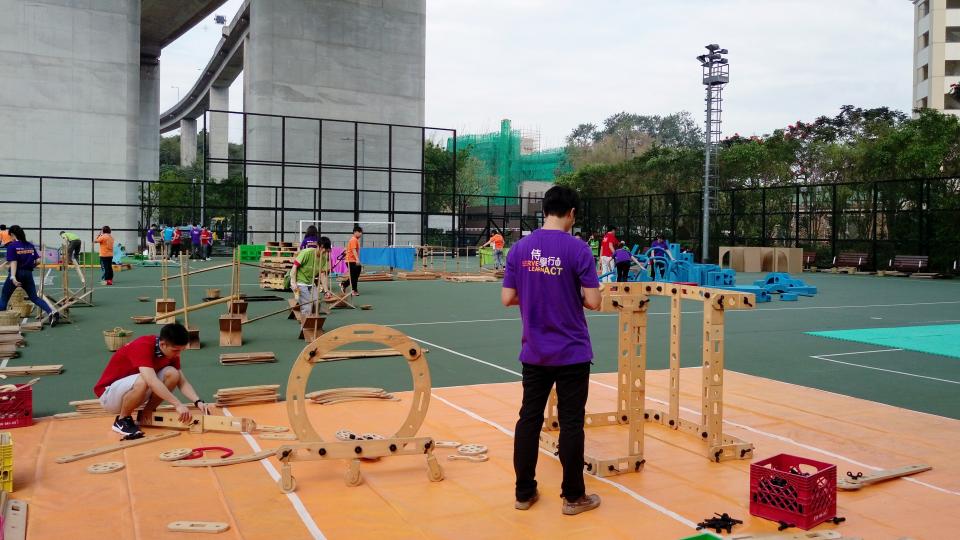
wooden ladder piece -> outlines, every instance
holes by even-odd
[[[125,449],[131,447],[179,436],[179,432],[168,431],[155,435],[150,435],[137,439],[121,442],[107,446],[99,447],[60,457],[54,461],[59,464],[69,463],[83,459]]]
[[[163,427],[177,429],[188,429],[192,433],[217,432],[226,432],[230,433],[251,432],[256,429],[256,422],[249,418],[212,415],[193,414],[192,421],[186,425],[179,420],[179,415],[174,411],[155,411],[147,417],[143,417],[139,420],[143,426]]]
[[[263,459],[272,456],[276,453],[276,449],[270,449],[251,454],[234,456],[227,458],[215,458],[188,460],[184,460],[172,462],[173,466],[182,467],[210,467],[230,465],[262,460]]]
[[[36,366],[21,366],[17,367],[13,366],[9,366],[0,368],[0,374],[8,376],[44,375],[57,374],[62,372],[62,365],[40,365]]]
[[[873,471],[854,478],[848,476],[838,478],[837,483],[838,490],[857,490],[868,485],[931,470],[932,466],[924,464],[916,464],[892,469]]]
[[[229,527],[228,523],[220,522],[181,521],[170,522],[167,527],[169,531],[176,532],[209,533],[218,533],[226,531]]]
[[[3,509],[3,536],[4,540],[26,540],[27,521],[28,502],[16,499],[8,499]]]

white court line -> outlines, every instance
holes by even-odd
[[[319,528],[300,498],[295,492],[285,494],[314,540],[326,540],[325,536]],[[280,474],[269,459],[258,460],[263,466],[274,481],[279,482],[280,478]],[[255,439],[249,433],[243,432],[242,435],[251,448],[256,452],[260,452],[262,449]],[[225,416],[233,416],[226,407],[220,407]]]
[[[881,467],[864,463],[849,457],[824,449],[803,443],[787,437],[768,432],[743,424],[724,419],[722,423],[761,435],[844,461],[865,468],[873,470],[882,470]],[[518,372],[493,364],[435,344],[428,344],[456,355],[494,367],[501,370],[521,376]],[[953,491],[908,477],[903,477],[902,480],[914,483],[942,493],[960,496],[960,491]],[[590,383],[617,391],[617,387],[591,379]],[[699,415],[700,411],[681,406],[680,410],[689,413]],[[645,399],[664,405],[668,405],[666,401],[649,397]],[[411,336],[414,340],[425,344],[427,343]]]
[[[811,358],[833,363],[873,370],[913,377],[947,383],[960,385],[960,381],[951,380],[905,372],[849,362],[842,361],[825,357],[831,355],[821,355],[823,356],[812,355]],[[843,354],[857,354],[855,353],[840,353]],[[870,352],[882,352],[880,351],[867,351]]]
[[[819,357],[825,357],[840,356],[851,355],[866,354],[884,352],[892,352],[901,351],[904,349],[896,348],[892,348],[890,349],[872,350],[864,351],[860,351],[840,353],[825,354],[817,355]]]
[[[940,302],[931,302],[884,304],[832,306],[815,306],[768,308],[759,308],[751,310],[735,310],[728,313],[751,313],[771,311],[813,310],[848,309],[886,307],[901,307],[935,305],[945,305],[960,304],[960,301],[944,301]],[[384,326],[395,327],[439,325],[514,321],[521,321],[519,317],[483,319],[450,321],[436,321],[412,323],[385,324]],[[617,317],[619,314],[613,313],[609,314],[587,314],[586,318],[596,318]],[[692,311],[682,311],[681,314],[702,314],[702,310],[694,310]],[[647,315],[669,315],[669,312],[648,312]]]
[[[696,523],[665,507],[639,494],[623,485],[603,477],[590,475],[586,478],[592,478],[609,485],[626,494],[647,506],[681,523],[686,526],[694,529],[697,527]],[[434,393],[430,393],[432,397],[439,400],[449,406],[477,420],[493,427],[511,438],[514,438],[514,432],[491,420],[487,419],[468,409],[457,405],[446,399]],[[552,453],[541,448],[540,452],[558,461],[560,459]]]

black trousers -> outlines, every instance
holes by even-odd
[[[348,262],[350,279],[349,283],[352,287],[353,292],[358,292],[358,283],[361,272],[362,266],[358,263],[352,262]],[[344,280],[343,284],[346,286],[348,282]]]
[[[514,438],[514,465],[516,476],[515,496],[518,501],[527,501],[536,493],[537,485],[535,478],[536,468],[539,452],[539,434],[544,421],[544,413],[551,388],[556,385],[558,399],[559,441],[559,457],[564,471],[560,495],[568,500],[576,500],[585,494],[585,488],[583,474],[585,405],[587,400],[591,362],[585,362],[566,366],[552,367],[523,364],[522,375],[523,396]]]
[[[79,258],[81,247],[81,241],[78,239],[69,242],[66,255],[67,257],[67,264],[70,264],[76,261],[79,265]]]
[[[628,281],[628,276],[631,265],[629,261],[616,264],[617,278],[617,282],[624,282]]]
[[[112,265],[113,257],[111,256],[101,256],[100,261],[102,273],[102,281],[112,281],[114,276]]]

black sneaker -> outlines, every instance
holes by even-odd
[[[57,326],[57,325],[60,321],[61,316],[58,312],[54,312],[51,318],[50,322],[50,326],[53,327]]]
[[[123,435],[125,440],[136,439],[145,435],[139,428],[131,416],[128,416],[121,418],[117,416],[112,427],[113,431],[117,432]]]

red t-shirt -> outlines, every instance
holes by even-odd
[[[612,257],[618,242],[612,230],[603,237],[601,244],[600,256]]]
[[[147,335],[135,339],[123,346],[114,353],[103,372],[100,379],[94,387],[94,393],[99,398],[108,386],[118,380],[133,374],[139,374],[139,367],[152,367],[156,372],[167,366],[171,366],[180,371],[180,359],[179,354],[171,358],[165,357],[158,351],[158,337],[154,335]]]
[[[212,234],[209,230],[205,229],[201,231],[201,244],[204,245],[209,245]]]

